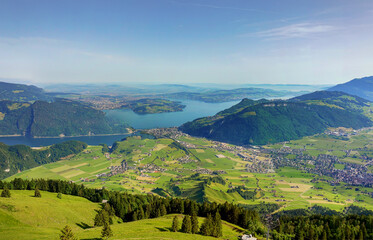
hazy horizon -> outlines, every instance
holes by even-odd
[[[243,0],[230,1],[220,0],[161,0],[89,1],[50,1],[2,0],[0,10],[0,81],[7,79],[11,82],[25,83],[40,86],[57,83],[80,84],[97,83],[120,84],[180,84],[191,85],[199,83],[210,84],[279,84],[332,85],[346,82],[356,78],[373,75],[373,45],[373,2],[341,0],[294,1],[290,0],[249,1]]]

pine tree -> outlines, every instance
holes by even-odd
[[[138,213],[136,210],[134,213],[133,211],[132,217],[132,221],[137,221],[138,219]]]
[[[173,232],[177,232],[179,228],[179,223],[178,218],[176,215],[173,219],[172,226],[172,230]]]
[[[145,218],[149,218],[151,213],[151,208],[149,203],[147,206],[146,204],[145,214]]]
[[[184,213],[184,201],[181,201],[180,206],[180,213]]]
[[[364,237],[363,232],[364,231],[360,230],[358,238],[358,240],[364,240]]]
[[[145,214],[143,209],[140,205],[138,213],[138,219],[140,220],[145,218]]]
[[[203,223],[201,227],[201,231],[200,229],[201,234],[207,236],[211,236],[212,234],[213,227],[212,223],[212,219],[211,214],[207,214],[207,216]]]
[[[212,236],[217,237],[221,237],[222,235],[222,226],[221,217],[218,211],[215,214],[214,218],[213,219],[213,224],[212,222],[213,227]]]
[[[192,232],[192,228],[190,216],[186,215],[183,220],[182,224],[181,231],[185,233],[190,233]]]
[[[159,208],[156,210],[156,216],[155,217],[157,218],[161,216],[161,212]]]
[[[300,240],[304,240],[304,232],[301,230],[299,233],[299,238],[298,239]]]
[[[1,194],[1,197],[8,198],[12,197],[11,196],[11,194],[9,190],[10,189],[4,188]]]
[[[191,232],[194,234],[198,233],[199,230],[198,219],[197,215],[194,213],[191,218],[191,222],[192,226]]]
[[[110,215],[108,216],[112,216],[111,217],[115,215],[115,212],[112,206],[111,207],[109,203],[105,203],[104,207],[103,209]]]
[[[39,197],[40,199],[41,195],[41,194],[38,188],[37,187],[35,188],[34,197]]]
[[[163,205],[162,203],[160,212],[161,216],[163,216],[167,214],[167,212],[166,208],[164,204]]]
[[[101,233],[101,237],[104,239],[107,239],[113,236],[113,234],[108,222],[105,222]]]
[[[76,238],[73,233],[70,227],[71,226],[66,225],[61,231],[60,238],[60,240],[76,240]]]
[[[99,211],[98,212],[95,217],[94,220],[94,226],[102,226],[106,223],[105,222],[109,223],[112,222],[110,217],[107,211],[103,209]]]
[[[323,231],[322,240],[327,240],[327,235],[326,231]]]

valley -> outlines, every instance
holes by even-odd
[[[222,203],[226,201],[242,205],[273,204],[285,210],[311,207],[317,205],[340,211],[352,204],[373,210],[373,201],[371,187],[372,153],[370,149],[373,138],[373,130],[368,129],[357,132],[341,140],[332,135],[322,134],[285,143],[248,148],[189,136],[174,128],[146,130],[146,133],[154,135],[155,139],[143,138],[139,136],[131,137],[124,141],[115,143],[110,151],[104,150],[102,146],[91,146],[67,160],[40,166],[14,175],[6,180],[17,178],[31,179],[39,177],[74,181],[91,188],[105,188],[137,194],[154,194],[166,197],[182,197],[200,202],[204,201]],[[325,172],[318,165],[325,166],[325,161],[330,161],[335,171]],[[364,176],[364,183],[346,176]],[[348,145],[350,149],[343,151]]]
[[[372,44],[373,0],[301,1],[194,0],[58,1],[0,0],[0,240],[214,240],[373,240],[373,77]]]

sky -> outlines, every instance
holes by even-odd
[[[0,81],[21,82],[43,85],[58,83],[172,83],[182,84],[203,83],[248,84],[333,84],[345,82],[355,78],[373,75],[373,1],[369,0],[218,0],[66,0],[61,1],[53,0],[0,0]]]

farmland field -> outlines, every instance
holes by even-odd
[[[339,210],[352,204],[373,209],[373,199],[367,193],[371,192],[371,188],[363,187],[355,188],[342,182],[334,186],[328,183],[332,178],[302,171],[293,167],[286,166],[276,169],[271,166],[271,156],[254,148],[238,148],[232,145],[210,141],[202,138],[197,138],[183,135],[172,138],[164,138],[150,139],[138,137],[133,137],[121,142],[117,142],[110,153],[102,153],[102,146],[89,146],[84,152],[80,153],[69,159],[45,165],[19,173],[6,180],[10,180],[19,177],[28,179],[41,177],[46,178],[70,180],[94,188],[100,188],[105,187],[109,189],[145,194],[150,193],[164,196],[187,197],[200,202],[205,200],[222,203],[226,201],[241,204],[251,205],[262,203],[276,203],[283,209],[306,208],[315,205],[319,205]],[[355,162],[363,165],[363,160],[357,157],[360,154],[370,155],[372,153],[364,147],[370,144],[373,135],[368,130],[360,134],[352,136],[347,140],[341,140],[323,135],[308,137],[298,140],[280,144],[266,146],[267,149],[280,149],[285,145],[294,149],[304,149],[309,155],[328,154],[341,158],[341,162],[333,165],[335,169],[344,170],[344,162]],[[351,147],[365,149],[363,154],[360,150],[351,151],[349,157],[345,157],[346,153],[341,150],[347,145]],[[245,194],[252,194],[254,197],[244,199],[243,194],[236,191],[241,186]],[[127,164],[125,169],[120,167],[123,161]],[[295,161],[296,154],[288,158]],[[268,167],[262,170],[261,163]],[[114,166],[119,169],[115,173]]]

